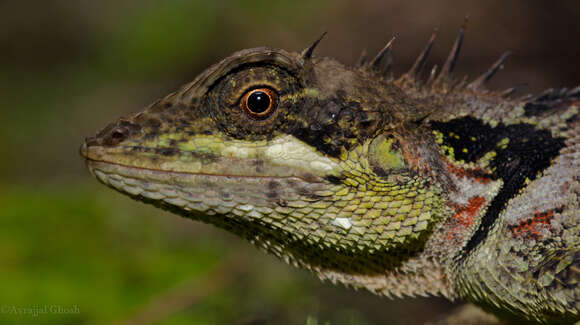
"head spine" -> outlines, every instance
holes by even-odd
[[[327,32],[325,32],[327,31],[323,32],[319,38],[314,41],[311,45],[302,51],[300,56],[305,62],[310,60],[314,51],[322,39],[326,36]]]

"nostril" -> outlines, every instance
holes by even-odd
[[[107,126],[97,133],[95,137],[88,138],[85,140],[88,145],[114,146],[130,137],[132,135],[137,133],[141,130],[141,126],[130,121],[122,119],[116,122],[108,124]]]

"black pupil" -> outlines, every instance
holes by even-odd
[[[262,91],[256,91],[252,93],[251,93],[248,98],[247,105],[250,110],[255,113],[262,113],[266,111],[269,107],[270,105],[270,99],[268,95],[264,92]]]

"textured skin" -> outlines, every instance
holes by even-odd
[[[323,279],[389,296],[437,295],[468,300],[503,318],[548,323],[572,323],[580,319],[580,93],[580,89],[549,91],[538,96],[513,99],[503,93],[484,90],[483,85],[500,66],[501,61],[469,85],[456,81],[450,76],[461,44],[462,31],[448,60],[437,75],[434,69],[426,80],[419,76],[433,39],[408,73],[395,80],[386,76],[383,61],[390,53],[390,44],[372,61],[351,68],[329,58],[311,57],[313,46],[300,53],[261,48],[240,51],[206,70],[192,82],[140,112],[120,119],[86,140],[80,150],[91,172],[103,183],[134,198],[188,217],[215,225],[242,236],[259,247],[299,267],[311,270]],[[277,105],[266,119],[251,118],[241,107],[245,93],[264,86],[278,94]]]

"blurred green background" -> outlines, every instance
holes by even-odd
[[[576,86],[580,80],[580,5],[578,1],[353,1],[230,1],[72,0],[0,1],[0,146],[3,154],[0,160],[0,324],[265,324],[276,323],[305,324],[308,317],[335,324],[413,324],[435,319],[456,305],[437,298],[390,300],[321,283],[308,273],[291,268],[221,230],[169,214],[130,200],[100,185],[86,171],[77,151],[82,139],[119,116],[137,110],[194,78],[198,72],[237,49],[264,45],[300,51],[324,31],[330,31],[317,53],[352,64],[363,47],[372,52],[381,48],[387,39],[396,33],[395,60],[399,73],[410,66],[434,27],[439,27],[439,37],[430,63],[442,62],[466,13],[470,15],[469,28],[458,68],[458,76],[479,74],[507,48],[515,53],[492,87],[499,88],[526,83],[525,93],[551,87]]]

